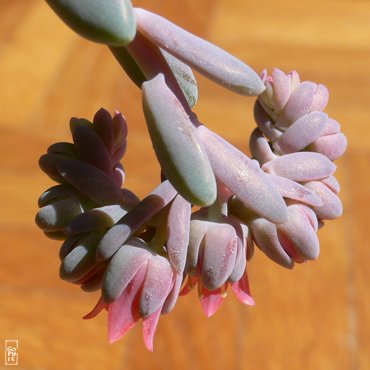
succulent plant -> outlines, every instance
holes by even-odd
[[[318,257],[320,248],[317,232],[327,219],[333,219],[341,215],[342,207],[339,197],[339,185],[333,175],[336,169],[333,161],[344,153],[347,143],[338,123],[323,112],[328,101],[328,89],[323,85],[301,80],[296,71],[286,74],[278,69],[273,70],[270,77],[265,70],[259,77],[251,67],[225,51],[175,25],[162,17],[142,9],[133,8],[129,1],[50,1],[49,4],[68,25],[84,37],[107,45],[127,74],[142,91],[142,103],[149,134],[162,172],[162,182],[149,194],[141,200],[130,190],[123,188],[125,173],[121,160],[126,151],[128,134],[126,121],[121,113],[100,109],[91,121],[81,118],[71,118],[70,125],[73,143],[54,143],[40,159],[40,168],[58,184],[40,196],[36,224],[51,238],[64,240],[59,255],[61,260],[60,275],[62,279],[81,286],[84,291],[102,291],[97,305],[85,318],[92,318],[104,309],[108,311],[109,340],[113,343],[130,330],[137,321],[143,320],[144,343],[149,350],[153,350],[153,339],[160,315],[170,313],[179,297],[197,286],[202,308],[207,316],[213,315],[220,307],[230,286],[242,304],[255,305],[249,287],[247,266],[254,254],[254,244],[271,259],[286,268]],[[251,133],[249,142],[251,158],[201,123],[193,110],[198,99],[198,87],[192,68],[222,86],[239,94],[257,96],[254,113],[257,126]]]

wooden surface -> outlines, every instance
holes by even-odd
[[[151,9],[221,46],[244,60],[258,71],[276,66],[286,71],[297,69],[304,79],[324,83],[332,92],[327,112],[339,121],[349,140],[348,152],[339,162],[337,176],[341,183],[345,215],[339,220],[329,223],[320,231],[321,255],[318,261],[302,265],[290,272],[278,267],[258,252],[249,265],[250,280],[257,307],[242,307],[230,293],[221,310],[213,318],[205,319],[195,293],[179,300],[173,312],[160,320],[153,355],[144,348],[139,324],[124,339],[111,346],[107,342],[105,313],[88,322],[80,319],[95,303],[98,294],[86,294],[58,279],[58,242],[47,240],[34,224],[38,195],[53,183],[37,168],[38,157],[55,141],[70,140],[68,122],[71,115],[90,118],[101,105],[110,110],[120,109],[129,121],[129,150],[123,162],[127,171],[127,187],[135,189],[142,197],[158,183],[158,170],[144,124],[139,91],[123,73],[106,48],[81,39],[69,30],[41,0],[0,0],[0,369],[4,368],[3,345],[5,339],[19,339],[19,369],[36,370],[95,369],[100,370],[183,369],[206,370],[220,369],[251,370],[370,370],[370,245],[369,241],[370,125],[370,1],[361,0],[248,1],[242,0],[133,1],[135,5]],[[200,78],[200,101],[195,110],[202,121],[244,150],[253,126],[252,114],[253,98],[240,97]]]

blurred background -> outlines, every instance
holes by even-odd
[[[19,340],[19,369],[35,370],[96,369],[103,370],[176,369],[211,370],[215,369],[282,370],[370,370],[370,245],[369,240],[370,174],[370,127],[368,113],[370,102],[370,1],[361,0],[304,0],[300,1],[190,0],[176,2],[171,0],[133,1],[134,5],[152,10],[220,46],[245,61],[257,71],[278,67],[286,72],[296,68],[302,79],[326,84],[331,94],[327,112],[340,122],[349,142],[348,152],[338,162],[337,176],[342,186],[341,196],[345,212],[341,219],[329,223],[320,231],[321,253],[318,261],[296,266],[292,272],[277,266],[258,251],[249,265],[249,278],[257,307],[246,307],[238,303],[231,292],[215,317],[205,319],[195,292],[182,298],[169,316],[161,318],[156,335],[154,353],[149,353],[143,345],[141,323],[115,345],[108,344],[105,313],[88,322],[81,319],[95,304],[99,293],[88,294],[59,280],[58,242],[46,239],[34,223],[38,196],[54,183],[38,169],[38,159],[54,141],[70,141],[69,120],[72,115],[92,119],[95,111],[102,107],[121,110],[129,123],[129,147],[123,162],[127,172],[126,186],[143,196],[159,183],[159,172],[144,123],[140,92],[123,72],[105,47],[83,40],[66,27],[42,0],[0,0],[0,363],[0,368],[4,368],[4,340]],[[235,95],[199,77],[200,98],[195,110],[201,121],[246,152],[249,135],[254,126],[252,110],[254,99]]]

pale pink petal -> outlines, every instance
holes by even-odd
[[[149,351],[153,352],[153,345],[154,337],[159,319],[161,312],[161,308],[158,309],[158,310],[146,318],[143,319],[143,331],[144,343],[146,347]]]
[[[252,296],[251,295],[250,291],[248,278],[247,271],[245,271],[243,276],[242,277],[239,281],[232,284],[231,285],[234,292],[238,299],[238,300],[247,305],[254,306],[255,306],[255,302]]]
[[[224,299],[221,288],[211,291],[203,287],[201,293],[202,294],[200,298],[202,309],[206,316],[210,317],[216,313],[216,312],[220,307]]]

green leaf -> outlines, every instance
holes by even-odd
[[[206,153],[197,136],[196,130],[181,104],[166,84],[163,75],[159,73],[157,77],[143,84],[142,88],[143,96],[143,106],[146,119],[153,146],[164,174],[178,192],[188,201],[199,206],[207,206],[213,203],[217,197],[216,181]]]
[[[115,46],[122,46],[127,44],[132,41],[135,36],[136,30],[136,24],[132,6],[130,0],[112,0],[108,1],[98,0],[46,0],[49,5],[68,26],[80,35],[92,41]]]

